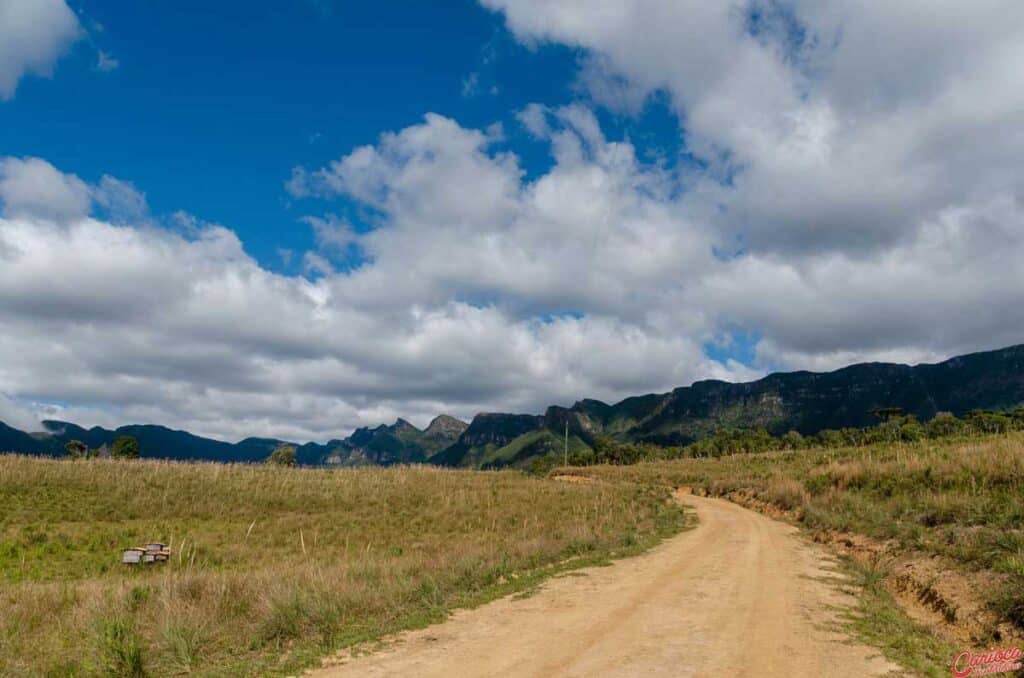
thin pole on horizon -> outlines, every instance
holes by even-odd
[[[565,424],[564,450],[564,461],[563,466],[568,467],[568,418]]]

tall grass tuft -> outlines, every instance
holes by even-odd
[[[100,667],[105,675],[121,678],[138,678],[145,675],[141,642],[131,619],[120,614],[110,616],[101,616],[97,622],[95,643]]]

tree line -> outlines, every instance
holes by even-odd
[[[878,408],[870,412],[880,420],[877,425],[861,428],[824,429],[812,435],[804,435],[792,430],[782,435],[774,435],[762,428],[724,428],[707,437],[684,446],[665,446],[642,442],[638,443],[623,442],[604,435],[597,436],[589,449],[575,451],[568,456],[569,465],[576,466],[603,464],[625,465],[645,461],[691,458],[713,458],[735,454],[746,454],[817,447],[855,447],[886,443],[916,442],[922,440],[980,436],[1024,430],[1024,406],[1009,411],[973,410],[961,417],[943,411],[924,423],[897,407]],[[542,473],[561,464],[562,456],[553,453],[534,460],[531,470]]]
[[[76,439],[68,441],[64,446],[66,456],[72,459],[89,459],[105,457],[125,459],[137,459],[140,455],[140,448],[137,439],[132,436],[123,435],[117,437],[109,449],[105,443],[98,448],[91,449],[83,442]]]

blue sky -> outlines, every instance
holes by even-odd
[[[1024,56],[1024,5],[1013,0],[979,4],[932,0],[925,5],[793,0],[620,0],[463,0],[447,2],[105,2],[98,0],[0,0],[0,420],[31,429],[44,416],[90,424],[163,423],[226,439],[257,435],[323,440],[400,416],[422,425],[440,411],[467,418],[486,410],[536,412],[585,397],[613,400],[711,378],[745,381],[777,369],[827,370],[862,360],[917,362],[1020,342],[1024,317],[1024,165],[1024,88],[1012,88]]]
[[[128,180],[144,193],[155,215],[168,215],[180,209],[211,222],[228,225],[240,235],[248,252],[270,269],[286,269],[278,252],[282,248],[301,253],[314,245],[311,230],[296,220],[317,206],[293,201],[282,188],[293,166],[320,166],[358,146],[374,143],[382,132],[416,124],[429,111],[455,118],[464,126],[482,128],[500,121],[507,129],[506,147],[519,155],[526,173],[539,173],[551,165],[550,154],[514,122],[515,113],[534,100],[557,107],[582,97],[575,84],[581,51],[555,43],[525,47],[508,33],[501,16],[470,1],[357,3],[323,2],[129,3],[88,0],[74,4],[89,38],[74,45],[52,79],[28,77],[20,84],[16,98],[0,107],[0,149],[12,156],[41,156],[62,169],[94,182],[104,173]],[[672,161],[681,136],[673,113],[655,101],[636,117],[599,112],[609,135],[630,136],[650,152]],[[332,200],[325,208],[357,219],[360,213],[343,199]],[[99,50],[116,60],[117,66],[106,73],[97,68]]]
[[[266,266],[280,267],[279,246],[300,251],[312,246],[311,230],[295,221],[302,214],[281,188],[294,165],[321,165],[359,145],[373,143],[381,132],[417,123],[426,111],[436,111],[477,127],[508,119],[513,111],[533,100],[563,101],[572,96],[566,85],[574,76],[574,51],[554,46],[533,51],[520,47],[504,32],[500,18],[471,2],[417,3],[93,2],[76,4],[91,38],[76,45],[54,79],[28,78],[20,85],[16,99],[0,107],[0,146],[7,154],[40,156],[86,179],[97,179],[104,173],[129,179],[144,192],[155,214],[183,210],[236,229],[249,251]],[[96,48],[108,51],[119,63],[113,71],[98,73]],[[476,73],[477,91],[464,93],[464,82]],[[526,155],[543,164],[543,150],[525,148]]]

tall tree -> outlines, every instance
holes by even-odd
[[[114,458],[136,459],[140,456],[140,451],[138,442],[133,436],[120,436],[114,441],[110,456]]]

